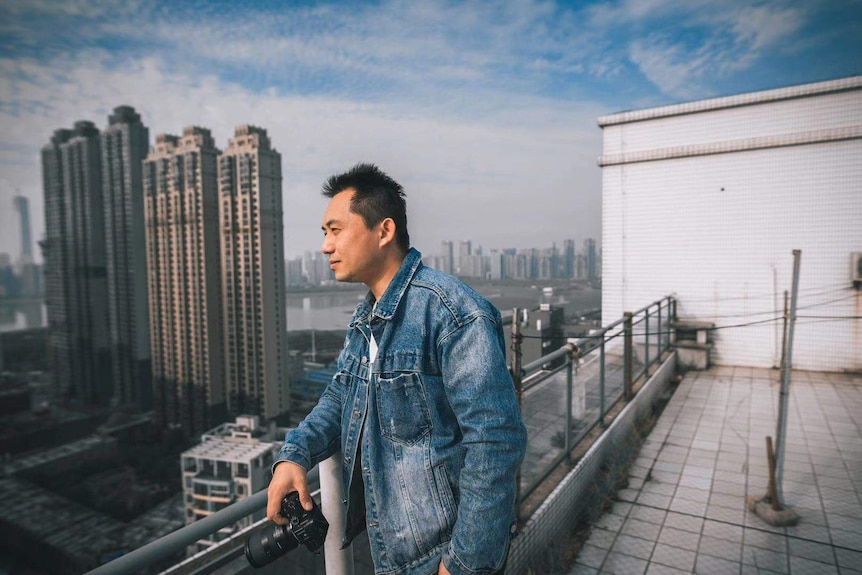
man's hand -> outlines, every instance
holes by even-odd
[[[438,569],[438,575],[450,575],[450,573],[443,563],[442,560],[441,562]]]
[[[275,466],[273,477],[268,488],[267,518],[280,525],[284,525],[288,522],[280,513],[281,503],[286,494],[297,490],[302,507],[307,511],[312,509],[312,500],[307,487],[307,471],[299,465],[289,461],[282,461]]]

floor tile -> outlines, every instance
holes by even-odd
[[[695,567],[697,575],[735,575],[739,574],[741,567],[740,563],[706,555],[699,554],[697,558]]]
[[[803,540],[788,539],[788,549],[791,557],[799,557],[824,563],[831,564],[836,564],[835,554],[832,545]]]
[[[634,536],[649,540],[654,542],[658,537],[659,531],[659,527],[655,524],[633,518],[629,518],[623,526],[620,533],[624,534]]]
[[[752,565],[756,567],[780,573],[787,573],[789,568],[788,563],[788,555],[772,551],[765,549],[743,545],[742,560],[742,564]]]
[[[617,535],[617,531],[611,531],[599,528],[593,528],[588,539],[587,543],[591,545],[605,549],[610,549]]]
[[[700,537],[699,533],[695,533],[672,528],[666,525],[662,530],[659,537],[658,542],[694,551],[698,550],[697,549]]]
[[[576,557],[576,562],[585,565],[596,568],[600,568],[608,553],[608,550],[588,544],[585,544]]]
[[[651,507],[639,505],[635,505],[629,515],[630,520],[632,518],[658,525],[663,524],[667,515],[667,511]]]
[[[847,568],[858,569],[862,570],[862,552],[853,551],[845,549],[836,548],[835,551],[839,567],[842,569]]]
[[[676,529],[697,533],[700,533],[704,524],[704,518],[673,512],[668,512],[664,524],[665,527],[670,527]]]
[[[838,568],[834,565],[830,565],[797,557],[790,556],[790,571],[791,575],[838,575]]]
[[[698,549],[698,555],[706,554],[740,563],[742,547],[741,542],[734,542],[716,538],[706,535],[702,535]]]
[[[571,571],[569,571],[569,575],[596,575],[599,573],[598,569],[588,566],[576,562]]]
[[[624,518],[620,516],[612,514],[604,514],[596,523],[595,525],[602,528],[614,531],[618,531],[621,527],[624,522]]]
[[[611,553],[620,553],[636,557],[647,560],[649,559],[655,546],[655,542],[623,534],[619,534],[611,550]]]
[[[696,557],[696,552],[660,543],[657,543],[652,554],[651,562],[658,563],[679,569],[689,572],[693,569]]]
[[[830,533],[833,545],[834,545],[858,551],[862,551],[862,534],[852,532],[839,529],[829,529]]]
[[[741,543],[743,539],[744,528],[739,525],[709,520],[706,520],[704,524],[702,534],[720,539]]]
[[[623,554],[611,552],[606,559],[602,566],[602,573],[611,573],[615,575],[641,575],[645,573],[648,562],[645,560]]]
[[[682,570],[661,564],[657,563],[650,563],[645,575],[687,575],[691,573],[691,570]]]

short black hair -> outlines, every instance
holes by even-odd
[[[396,242],[405,252],[409,249],[410,243],[407,223],[405,193],[403,187],[373,164],[359,163],[346,172],[330,177],[322,188],[322,194],[326,197],[331,198],[347,189],[353,189],[355,194],[351,201],[351,211],[361,216],[369,229],[378,224],[386,218],[391,218],[396,226]]]

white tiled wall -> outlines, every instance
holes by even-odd
[[[862,251],[862,139],[848,140],[603,167],[603,324],[673,292],[679,297],[678,315],[713,321],[717,326],[733,326],[778,317],[783,306],[783,290],[791,290],[792,249],[802,249],[799,308],[793,350],[793,367],[816,370],[862,369],[862,319],[810,319],[801,316],[862,316],[862,292],[850,288],[850,253]],[[605,154],[632,151],[619,148],[620,131],[625,131],[625,141],[639,150],[747,137],[757,137],[803,130],[862,125],[862,90],[858,90],[605,127]],[[716,346],[712,359],[716,364],[773,367],[780,359],[781,321],[714,331]]]

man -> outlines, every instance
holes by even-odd
[[[278,514],[281,499],[290,491],[298,491],[305,509],[312,508],[305,477],[308,470],[340,448],[343,456],[347,514],[345,547],[367,526],[375,572],[396,575],[483,575],[502,572],[515,526],[515,476],[524,454],[526,437],[510,375],[507,371],[500,314],[491,304],[456,279],[422,265],[420,252],[410,247],[403,188],[374,165],[361,164],[328,180],[322,193],[330,199],[323,218],[323,247],[337,281],[362,282],[371,290],[354,313],[337,365],[338,371],[307,418],[288,435],[275,463],[268,493],[267,517],[281,525],[286,521]]]

